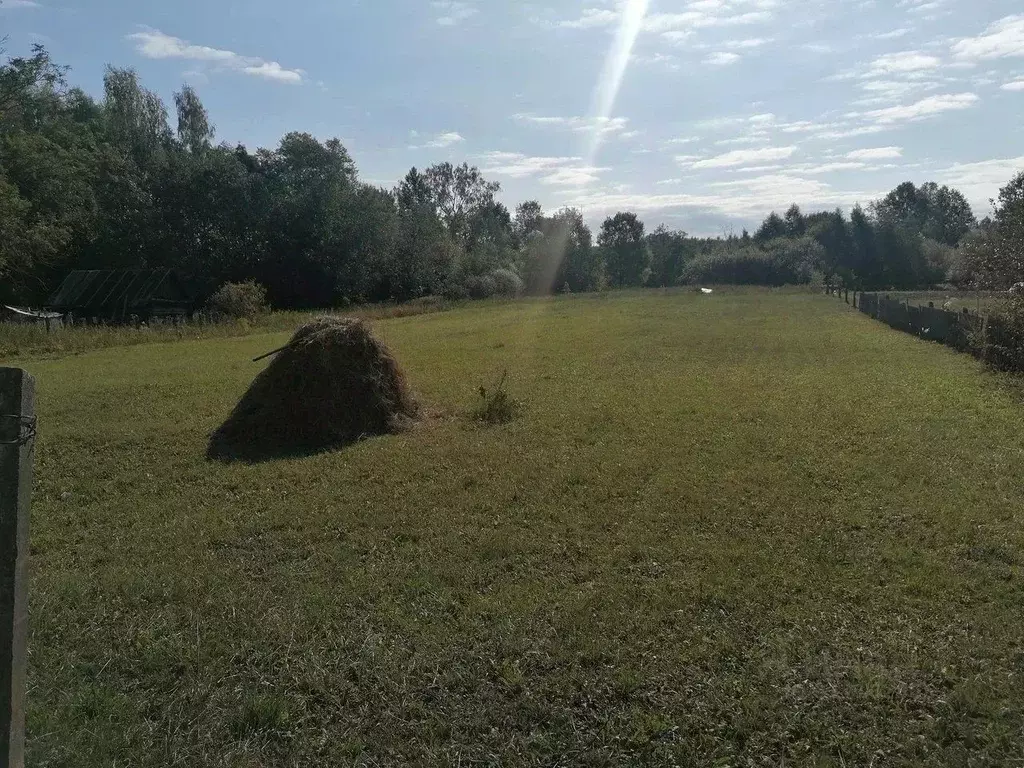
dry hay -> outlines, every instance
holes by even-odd
[[[255,460],[299,453],[308,453],[349,444],[364,437],[396,432],[411,424],[419,409],[406,383],[404,374],[386,347],[374,337],[365,321],[351,318],[322,317],[300,327],[287,345],[256,378],[225,422],[211,435],[208,451],[210,458]]]

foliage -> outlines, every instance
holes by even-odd
[[[647,243],[651,258],[651,271],[648,285],[664,287],[677,285],[681,282],[686,263],[693,257],[693,246],[685,232],[668,230],[663,224],[647,236]]]
[[[521,295],[524,289],[523,281],[512,269],[500,268],[491,273],[491,277],[494,282],[494,295],[511,298]]]
[[[355,303],[406,301],[429,295],[461,296],[511,292],[512,282],[490,279],[499,269],[520,276],[526,293],[587,292],[607,287],[672,286],[697,274],[736,274],[736,279],[799,280],[805,274],[772,244],[811,239],[819,245],[812,268],[828,282],[869,289],[922,287],[953,278],[1007,287],[1023,278],[1019,192],[1008,186],[984,243],[971,235],[979,229],[965,197],[957,190],[932,183],[903,183],[865,210],[804,212],[794,203],[782,216],[772,212],[751,237],[697,238],[661,226],[649,233],[635,212],[620,211],[606,218],[596,240],[578,210],[569,208],[546,215],[538,201],[521,202],[513,215],[499,198],[500,185],[469,164],[441,163],[422,170],[413,167],[393,190],[360,182],[354,161],[340,141],[292,131],[275,146],[256,149],[214,143],[215,129],[197,91],[186,84],[174,94],[174,131],[166,105],[129,68],[107,68],[100,99],[68,85],[66,72],[38,45],[30,55],[0,63],[0,301],[40,305],[70,269],[174,267],[206,296],[227,282],[255,281],[265,286],[273,307],[302,309]]]
[[[1004,290],[1024,281],[1024,170],[1000,190],[992,220],[984,222],[978,235],[967,242],[962,250],[964,261],[964,269],[980,287]]]
[[[211,296],[207,304],[209,310],[220,315],[237,319],[254,319],[268,310],[267,292],[264,287],[253,281],[248,281],[241,283],[226,283]]]
[[[771,241],[763,248],[752,246],[720,250],[701,254],[688,262],[681,275],[683,282],[694,284],[770,285],[775,286],[805,284],[810,282],[815,265],[823,258],[823,248],[810,237],[795,239],[780,239]]]
[[[606,219],[602,225],[598,240],[598,244],[604,255],[605,267],[609,282],[613,287],[643,286],[649,275],[651,254],[644,236],[644,225],[634,212],[622,212]]]
[[[1024,372],[1024,296],[1014,295],[1009,299],[1003,302],[997,310],[988,316],[982,341],[984,345],[982,352],[983,359],[990,365],[999,371]]]

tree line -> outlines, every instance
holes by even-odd
[[[1024,280],[1024,173],[1000,194],[994,217],[977,222],[963,194],[950,187],[906,182],[865,209],[855,207],[848,218],[839,210],[804,214],[795,204],[784,215],[770,214],[753,235],[698,239],[662,226],[648,233],[637,214],[623,211],[606,219],[595,237],[576,208],[546,213],[535,200],[510,210],[496,198],[501,187],[467,164],[444,163],[410,171],[392,190],[360,182],[352,157],[338,139],[320,141],[305,132],[287,133],[273,150],[214,143],[215,129],[197,93],[187,85],[174,95],[173,112],[128,69],[107,68],[101,100],[67,84],[67,69],[54,63],[45,49],[37,45],[30,56],[9,58],[0,68],[0,301],[38,305],[71,269],[176,268],[205,296],[226,282],[254,281],[264,286],[274,307],[303,308],[443,295],[456,298],[694,283],[792,284],[821,280],[863,289],[910,288],[946,282],[995,286]]]

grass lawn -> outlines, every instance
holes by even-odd
[[[889,329],[830,297],[760,292],[700,294],[651,292],[480,306],[377,323],[423,400],[450,415],[401,435],[365,441],[342,451],[254,465],[209,463],[205,437],[222,420],[261,366],[248,360],[285,342],[283,333],[106,349],[64,359],[20,362],[38,376],[40,423],[33,525],[28,762],[31,766],[625,765],[987,765],[1024,763],[1024,400],[971,358]],[[524,417],[502,427],[480,427],[459,415],[508,367],[511,393],[525,402]]]

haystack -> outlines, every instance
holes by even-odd
[[[210,437],[208,454],[211,458],[255,460],[344,446],[366,436],[397,432],[410,424],[417,414],[417,405],[394,358],[363,321],[349,318],[323,317],[302,326],[255,380],[227,419]]]

